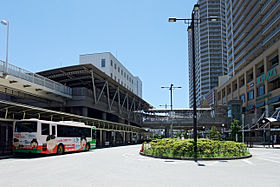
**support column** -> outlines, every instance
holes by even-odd
[[[82,110],[82,115],[86,117],[88,117],[88,108],[87,107],[83,107]]]
[[[113,140],[112,146],[115,146],[116,144],[116,132],[112,131],[114,132],[112,132]]]
[[[126,134],[127,133],[123,132],[123,143],[125,146],[126,142]]]
[[[103,112],[102,115],[102,120],[107,120],[107,113]]]
[[[107,132],[105,131],[103,131],[103,137],[104,147],[109,146],[105,143],[107,143],[106,139],[107,137]]]
[[[103,137],[102,134],[103,136],[103,131],[101,129],[100,131],[100,147],[103,147]]]
[[[265,117],[269,117],[269,105],[266,104],[265,107]]]
[[[168,138],[169,138],[169,128],[167,127],[165,127],[165,137]]]
[[[173,138],[173,122],[171,122],[170,129],[170,137]]]

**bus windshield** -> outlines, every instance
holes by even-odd
[[[21,122],[16,122],[15,127],[15,132],[37,132],[37,122],[33,121],[19,121]]]

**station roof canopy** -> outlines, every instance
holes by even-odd
[[[93,80],[96,87],[101,87],[103,86],[105,81],[108,81],[111,94],[113,95],[113,90],[119,88],[121,92],[126,93],[128,93],[130,97],[133,97],[138,99],[136,100],[140,100],[144,107],[143,108],[144,112],[146,110],[153,107],[151,105],[141,98],[126,88],[97,68],[94,65],[90,64],[82,64],[78,65],[70,66],[60,68],[43,71],[37,73],[39,74],[50,79],[63,84],[72,88],[79,87],[85,87],[89,89],[93,89]]]
[[[11,121],[23,119],[29,119],[33,118],[51,121],[71,121],[82,122],[88,125],[93,125],[97,127],[97,129],[108,130],[118,131],[137,132],[142,132],[145,130],[143,129],[135,126],[119,123],[101,120],[93,118],[82,116],[77,115],[69,113],[55,111],[23,104],[0,100],[0,120],[5,121]]]

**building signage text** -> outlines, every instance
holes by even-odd
[[[257,85],[264,82],[266,80],[268,80],[276,76],[277,75],[276,71],[276,67],[273,68],[267,72],[266,77],[265,74],[263,74],[257,78],[257,84],[256,82]]]

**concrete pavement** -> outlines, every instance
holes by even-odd
[[[196,163],[192,161],[161,159],[156,159],[142,156],[138,154],[141,145],[127,146],[93,150],[89,152],[75,153],[58,156],[49,156],[30,158],[13,158],[0,160],[0,186],[98,186],[120,186],[125,187],[136,186],[172,186],[216,186],[263,186],[280,186],[280,149],[254,148],[250,150],[254,157],[247,159],[223,161],[203,161]]]

